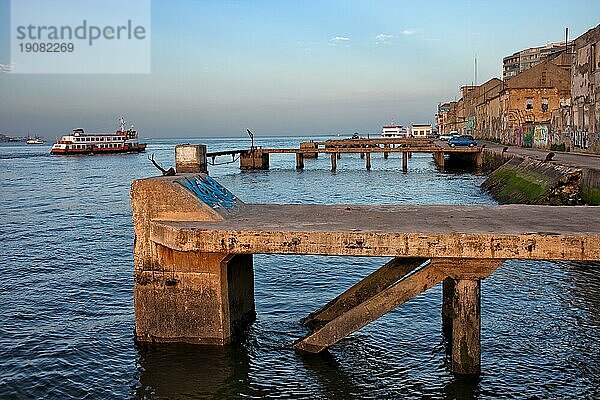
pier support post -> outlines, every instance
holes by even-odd
[[[336,171],[337,165],[337,154],[335,153],[331,153],[331,171],[334,172]]]
[[[296,153],[296,169],[299,170],[303,170],[304,168],[304,154],[302,153]]]
[[[433,152],[433,155],[434,159],[440,170],[444,170],[445,166],[445,161],[444,152],[442,151],[435,151],[437,152]]]
[[[225,195],[226,189],[205,175],[188,174],[135,180],[131,188],[131,203],[135,238],[134,243],[134,293],[135,339],[144,342],[181,342],[222,345],[229,343],[238,332],[255,318],[253,261],[251,255],[237,255],[225,253],[210,253],[195,251],[179,251],[162,245],[153,240],[153,225],[155,221],[165,219],[183,221],[220,221],[230,208],[237,207],[240,202],[232,195],[225,200],[219,200],[214,193]]]
[[[371,169],[371,152],[367,152],[366,155],[366,167],[367,171],[370,171]]]
[[[365,153],[364,152],[360,152],[360,158],[363,159],[365,158]]]
[[[455,374],[480,374],[481,353],[480,342],[480,330],[481,326],[480,313],[480,286],[481,284],[479,279],[461,279],[456,281],[454,290],[455,298],[453,304],[452,353],[452,369]]]
[[[407,159],[408,155],[406,154],[409,152],[403,151],[402,154],[402,170],[403,172],[407,172]]]
[[[384,159],[387,159],[389,157],[389,153],[387,152],[385,152],[383,153]],[[387,144],[386,145],[385,143],[384,148],[388,148],[391,146]]]
[[[206,145],[193,145],[188,144],[184,145],[179,145],[175,146],[175,153],[176,173],[208,173],[207,166]]]
[[[483,152],[481,149],[479,152],[475,153],[474,159],[475,161],[475,165],[477,169],[481,169],[483,166]]]
[[[261,149],[256,149],[256,148],[240,154],[240,169],[245,170],[269,170],[269,153],[265,152]]]
[[[453,318],[453,301],[454,297],[455,283],[454,279],[449,277],[443,280],[442,301],[442,331],[445,336],[451,341]]]

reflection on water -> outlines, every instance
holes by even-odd
[[[441,284],[346,338],[321,355],[301,355],[290,346],[308,332],[298,321],[386,262],[386,258],[256,255],[254,260],[257,319],[241,343],[223,347],[135,344],[133,340],[133,239],[128,189],[133,179],[157,174],[144,154],[116,156],[48,157],[49,146],[0,146],[2,179],[0,232],[5,250],[0,252],[0,398],[10,398],[255,398],[360,399],[405,398],[459,399],[471,398],[600,398],[600,263],[506,261],[482,286],[482,375],[473,381],[450,374],[447,344],[441,330]],[[294,156],[273,155],[269,172],[239,173],[237,163],[212,167],[210,174],[246,202],[340,204],[494,204],[478,187],[485,177],[458,170],[439,173],[430,155],[414,154],[403,174],[400,155],[390,154],[389,160],[374,156],[370,173],[358,155],[343,155],[335,174],[331,174],[328,157],[305,161],[306,170],[296,173]],[[173,146],[180,141],[151,141],[148,149],[164,167],[173,166]],[[244,147],[246,141],[206,140],[210,151]],[[297,146],[297,139],[271,138],[256,144],[268,147]]]

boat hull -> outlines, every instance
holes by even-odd
[[[75,155],[98,154],[107,154],[130,153],[135,153],[144,152],[146,148],[146,144],[138,144],[138,145],[115,147],[117,148],[102,148],[95,146],[89,146],[85,148],[78,149],[74,149],[52,148],[50,153],[54,155]]]

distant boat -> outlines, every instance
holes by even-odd
[[[120,119],[120,128],[114,133],[85,133],[82,128],[74,129],[70,135],[63,135],[52,147],[51,154],[92,154],[115,153],[144,152],[147,144],[138,142],[138,136],[137,131],[133,129],[132,125],[130,129],[125,130],[125,122],[122,116]]]
[[[34,138],[30,137],[26,140],[26,144],[31,145],[35,145],[42,144],[44,143],[42,139],[36,136]]]

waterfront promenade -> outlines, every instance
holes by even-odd
[[[506,153],[509,154],[521,157],[528,157],[543,161],[550,152],[554,153],[552,160],[554,162],[566,166],[578,168],[587,168],[600,170],[600,155],[587,153],[554,151],[546,149],[528,148],[513,146],[507,146],[493,142],[481,140],[478,140],[479,144],[485,144],[485,148],[501,155],[503,149],[507,148]]]

